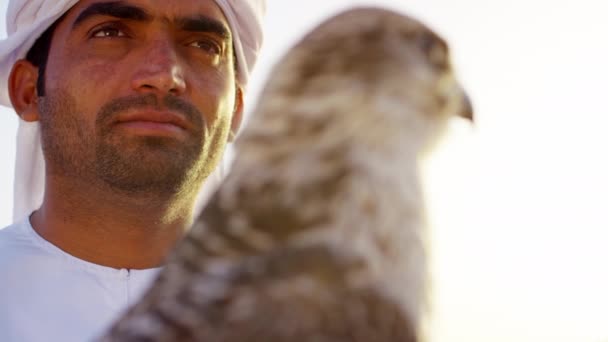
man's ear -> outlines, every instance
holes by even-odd
[[[13,107],[22,120],[29,122],[39,121],[37,85],[38,73],[38,68],[25,59],[16,61],[9,76],[8,87],[10,99]]]
[[[238,84],[236,90],[234,111],[232,117],[231,128],[228,141],[233,142],[242,122],[244,106],[243,93],[242,89]]]

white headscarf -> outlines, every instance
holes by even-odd
[[[0,104],[11,107],[8,91],[8,78],[13,65],[19,59],[23,59],[38,37],[54,22],[70,9],[79,0],[11,0],[7,12],[7,39],[0,41]],[[17,221],[23,218],[41,205],[44,191],[44,161],[41,147],[39,126],[37,122],[31,123],[19,120],[17,143],[14,188],[14,198],[13,219]],[[244,89],[248,82],[248,78],[255,63],[263,41],[262,22],[266,7],[266,0],[214,0],[222,10],[232,31],[234,48],[237,61],[239,83]],[[207,180],[200,197],[199,202],[215,189],[223,177],[223,161]]]

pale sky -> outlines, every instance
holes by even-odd
[[[605,150],[608,146],[608,114],[605,91],[608,78],[607,7],[604,0],[479,0],[341,1],[310,0],[300,5],[292,1],[268,0],[266,45],[249,91],[248,105],[251,110],[269,68],[304,31],[339,9],[356,4],[387,4],[420,18],[444,36],[452,47],[456,69],[475,106],[477,122],[473,130],[463,122],[455,121],[445,140],[425,168],[425,180],[431,227],[433,267],[433,302],[432,341],[501,342],[608,342],[608,209],[608,164]],[[11,223],[13,165],[16,117],[9,109],[0,108],[0,129],[0,227]],[[0,13],[1,33],[4,37],[4,7]]]

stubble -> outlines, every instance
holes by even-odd
[[[214,167],[215,160],[207,160],[204,150],[205,132],[203,114],[191,104],[175,97],[167,96],[162,101],[162,106],[167,109],[178,112],[188,120],[193,128],[189,130],[186,139],[179,139],[172,137],[129,135],[116,129],[114,123],[116,116],[127,110],[145,107],[159,108],[161,104],[153,94],[120,98],[110,101],[99,110],[95,119],[87,121],[83,113],[79,110],[76,99],[66,91],[54,91],[41,98],[39,103],[41,115],[40,120],[43,149],[47,165],[47,173],[54,176],[69,177],[85,184],[105,186],[117,191],[135,194],[171,195],[183,191],[185,187],[199,186]]]

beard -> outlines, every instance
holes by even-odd
[[[196,191],[219,161],[223,146],[206,147],[203,115],[193,105],[170,95],[163,99],[163,107],[183,114],[193,128],[188,130],[186,139],[177,139],[172,137],[128,135],[113,127],[114,120],[120,113],[130,109],[147,107],[159,108],[158,98],[152,94],[121,98],[110,101],[99,110],[95,120],[86,120],[84,114],[78,108],[76,99],[64,91],[56,90],[40,100],[40,118],[42,145],[47,165],[47,174],[75,178],[91,185],[101,183],[121,192],[161,195],[171,195],[187,189]]]

